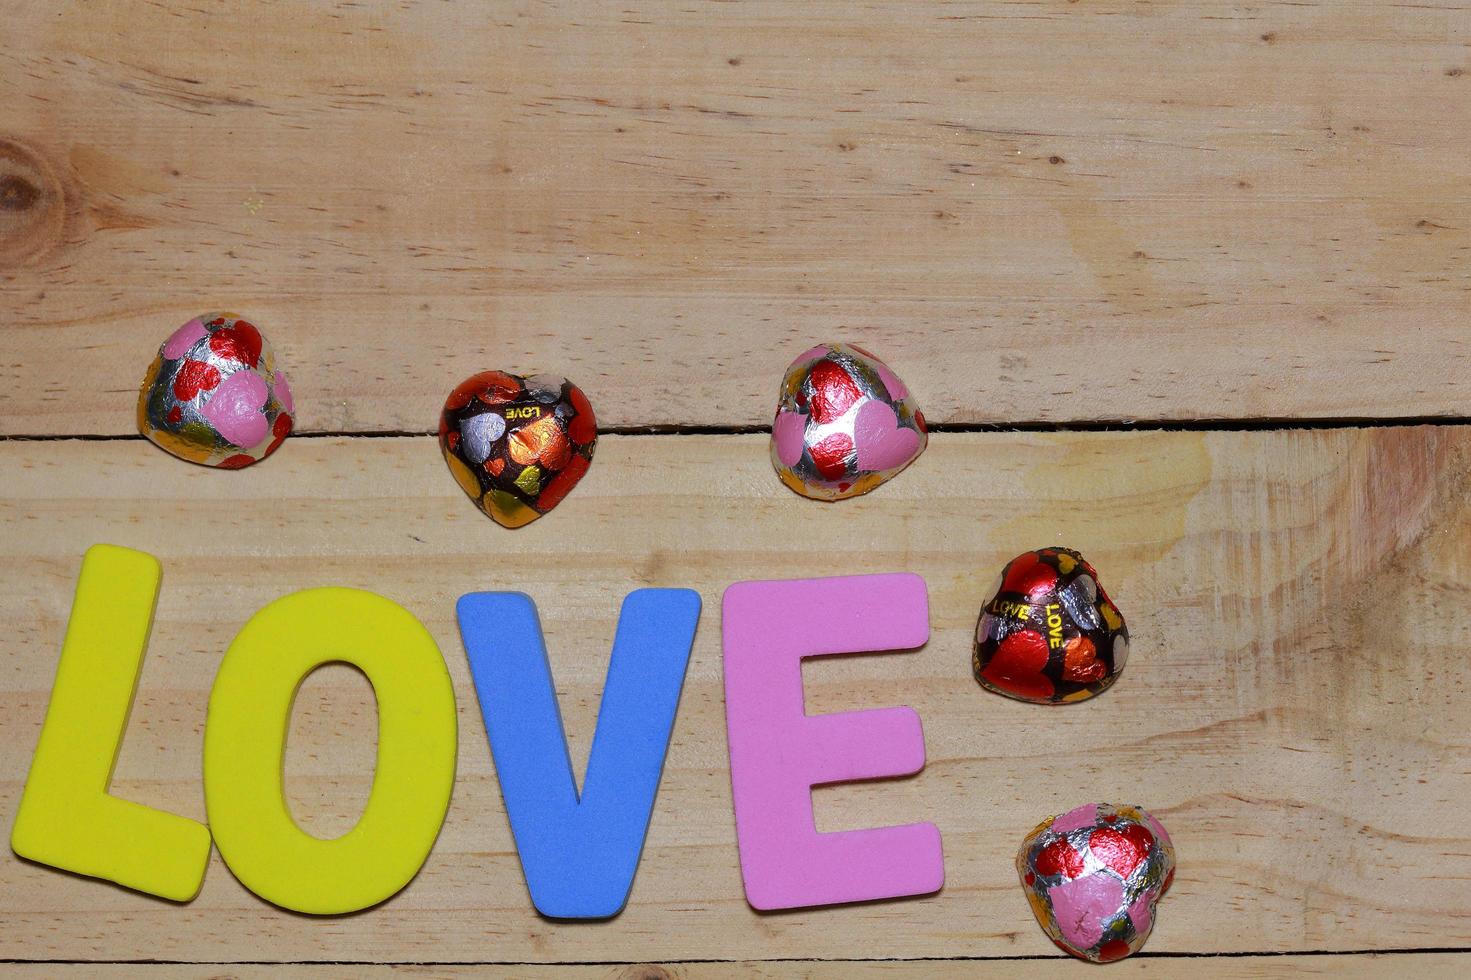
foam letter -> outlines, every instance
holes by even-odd
[[[699,593],[685,589],[641,589],[628,594],[622,605],[582,793],[579,798],[535,606],[529,597],[520,593],[473,593],[460,597],[457,612],[512,831],[534,906],[545,917],[581,919],[611,917],[622,910],[630,892],[652,812],[700,610]]]
[[[943,858],[939,828],[929,823],[818,834],[812,807],[811,786],[912,774],[924,767],[925,753],[920,718],[911,708],[901,707],[811,716],[805,714],[800,663],[803,657],[916,648],[929,636],[927,595],[924,579],[910,573],[805,580],[740,582],[727,588],[723,602],[723,640],[730,767],[741,867],[748,902],[757,909],[769,910],[892,898],[937,891],[943,884]]]
[[[356,911],[383,901],[404,887],[422,867],[445,819],[455,774],[457,727],[454,691],[443,659],[429,633],[411,613],[383,597],[351,588],[321,588],[289,594],[265,607],[247,622],[224,657],[211,694],[204,743],[204,771],[207,810],[218,848],[233,873],[248,889],[274,904],[300,912],[330,914]],[[283,752],[293,701],[300,684],[317,666],[342,661],[360,668],[372,685],[377,699],[379,722],[376,771],[366,808],[352,831],[332,841],[305,834],[293,821],[283,794]]]
[[[125,548],[98,544],[85,554],[48,710],[13,828],[10,846],[21,857],[180,902],[192,900],[202,884],[210,849],[210,832],[202,823],[109,795],[112,774],[128,720],[147,643],[161,575],[160,563],[150,555]]]

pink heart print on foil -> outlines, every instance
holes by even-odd
[[[1098,804],[1087,804],[1076,808],[1054,819],[1051,824],[1051,830],[1056,833],[1063,834],[1086,827],[1096,822],[1098,818]]]
[[[854,424],[854,433],[858,465],[862,470],[881,471],[899,468],[913,460],[921,450],[919,434],[915,430],[899,427],[897,414],[888,404],[872,399],[860,408]]]
[[[198,341],[206,337],[208,333],[202,320],[196,317],[185,324],[173,333],[162,347],[162,354],[165,358],[174,359],[182,358]]]
[[[1049,895],[1055,911],[1058,926],[1066,940],[1077,948],[1084,949],[1095,945],[1103,936],[1104,916],[1120,905],[1124,894],[1122,882],[1113,878],[1093,875],[1064,882],[1052,888]]]
[[[776,445],[778,457],[784,466],[793,466],[800,460],[804,446],[804,434],[808,420],[805,416],[791,412],[778,412],[773,427],[773,436]]]
[[[809,364],[826,356],[830,348],[826,345],[817,345],[798,356],[788,368],[789,371],[793,368]]]
[[[210,396],[200,413],[228,440],[238,446],[252,446],[264,440],[270,433],[270,425],[263,412],[270,393],[265,381],[253,371],[238,371],[226,378]]]
[[[891,399],[897,401],[907,398],[909,394],[907,387],[893,372],[886,364],[876,359],[875,368],[886,388]]]

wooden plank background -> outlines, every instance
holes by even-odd
[[[1471,214],[1465,179],[1471,112],[1471,15],[1462,4],[1144,2],[1114,0],[947,3],[772,0],[754,3],[430,2],[317,3],[309,0],[73,3],[1,0],[0,96],[0,267],[10,299],[0,394],[6,433],[130,433],[134,376],[170,327],[209,307],[246,310],[274,336],[301,391],[301,425],[316,431],[430,432],[448,382],[488,363],[552,365],[587,388],[606,426],[769,424],[774,377],[815,338],[860,336],[900,368],[935,423],[1461,415],[1471,395],[1471,341],[1465,329]]]
[[[1052,948],[1031,920],[1010,864],[1019,839],[1040,816],[1093,797],[1141,799],[1173,829],[1181,864],[1148,951],[1206,953],[1443,948],[1471,944],[1471,837],[1462,806],[1471,796],[1471,741],[1465,732],[1464,652],[1471,637],[1471,428],[1433,426],[1296,432],[942,434],[910,472],[873,495],[835,507],[796,499],[770,475],[763,436],[606,436],[589,477],[552,517],[512,534],[480,517],[445,473],[431,437],[297,439],[266,464],[227,476],[177,462],[141,440],[5,443],[7,535],[0,576],[9,666],[0,721],[0,801],[12,811],[42,715],[82,550],[99,538],[153,552],[166,566],[154,635],[115,784],[126,796],[202,818],[199,749],[208,689],[224,648],[249,614],[286,591],[328,583],[370,588],[403,604],[425,622],[446,654],[460,700],[462,740],[455,799],[435,852],[413,885],[373,913],[324,920],[285,914],[252,897],[216,859],[199,899],[182,908],[10,859],[0,865],[0,958],[239,960],[613,961],[1048,955]],[[897,569],[922,573],[931,588],[933,639],[919,654],[814,662],[807,671],[810,711],[907,702],[923,715],[930,763],[917,778],[817,791],[820,828],[934,819],[946,838],[947,887],[935,898],[774,915],[753,913],[742,900],[730,807],[718,638],[720,591],[750,576],[839,574]],[[617,605],[626,589],[643,585],[697,587],[706,607],[645,855],[628,911],[607,925],[554,925],[533,914],[520,877],[452,614],[453,598],[470,589],[523,588],[539,601],[576,763],[586,759]],[[1093,557],[1133,625],[1135,655],[1117,688],[1086,705],[1047,710],[985,694],[969,679],[969,644],[983,588],[1012,552],[1046,543],[1071,543]],[[370,787],[374,718],[365,682],[345,668],[315,676],[304,692],[286,770],[297,813],[317,833],[345,832]]]
[[[718,980],[775,980],[799,974],[821,980],[890,980],[937,975],[934,963],[816,963],[798,960],[745,962],[725,964],[619,965],[560,965],[556,966],[516,965],[514,973],[521,980],[684,980],[691,977]],[[1255,980],[1283,975],[1329,976],[1341,980],[1381,977],[1412,968],[1424,980],[1459,979],[1465,966],[1460,957],[1444,954],[1369,954],[1350,958],[1322,956],[1252,956],[1236,958],[1191,960],[1189,969],[1202,980]],[[484,968],[411,965],[371,966],[353,966],[251,965],[233,968],[230,975],[245,978],[305,978],[309,980],[337,977],[400,978],[485,976]],[[77,977],[141,976],[156,980],[177,980],[198,975],[193,968],[150,964],[146,966],[73,967],[68,974]],[[986,976],[1032,980],[1055,977],[1058,964],[1052,961],[986,961],[984,969]],[[1110,977],[1155,975],[1175,964],[1134,959],[1123,961],[1110,971]],[[21,978],[50,977],[47,966],[15,966],[12,974]],[[947,962],[941,967],[963,975],[969,965]]]
[[[334,583],[378,590],[420,616],[445,652],[460,700],[460,775],[444,834],[416,882],[376,911],[326,920],[289,915],[250,896],[215,856],[201,897],[182,908],[0,855],[0,962],[26,976],[54,971],[273,974],[450,973],[461,963],[526,977],[918,976],[976,970],[1043,976],[1058,965],[1013,879],[1013,848],[1039,817],[1092,797],[1142,802],[1163,817],[1179,844],[1180,871],[1144,953],[1113,970],[1236,978],[1289,973],[1461,975],[1471,960],[1471,760],[1465,664],[1471,645],[1471,275],[1471,9],[1462,4],[1139,2],[800,3],[138,2],[0,3],[0,616],[0,825],[8,829],[43,715],[82,551],[100,540],[146,549],[165,563],[157,621],[114,785],[129,798],[203,818],[199,751],[208,689],[226,645],[255,609],[294,589]],[[919,654],[816,662],[806,670],[810,711],[909,703],[923,715],[930,765],[914,778],[816,791],[822,829],[929,818],[944,832],[948,885],[933,898],[763,915],[742,901],[729,796],[718,644],[720,591],[737,579],[900,570],[926,576],[934,637]],[[571,926],[537,918],[526,897],[452,615],[453,598],[474,588],[523,588],[539,601],[575,761],[586,759],[618,600],[649,584],[697,587],[706,607],[644,858],[628,910],[610,923]],[[1080,547],[1100,568],[1136,636],[1128,673],[1103,699],[1050,711],[984,694],[969,678],[968,645],[984,587],[1014,552],[1051,543]],[[781,370],[795,353],[825,338],[859,339],[892,362],[940,430],[912,470],[867,498],[828,506],[795,498],[769,472],[764,433]],[[464,501],[428,436],[449,386],[482,367],[565,372],[590,392],[605,431],[592,472],[551,518],[510,533]],[[214,307],[243,311],[266,328],[293,379],[301,429],[269,463],[233,474],[185,466],[132,435],[135,386],[159,341],[188,316]],[[302,825],[328,836],[350,827],[371,785],[375,715],[366,683],[348,668],[324,668],[303,688],[288,752],[287,787]]]

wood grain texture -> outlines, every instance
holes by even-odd
[[[1471,633],[1471,427],[1433,427],[1243,433],[939,434],[912,469],[870,496],[830,506],[800,499],[776,483],[761,436],[606,437],[589,476],[552,516],[514,533],[492,525],[459,493],[429,437],[295,439],[264,465],[231,474],[182,465],[143,441],[0,443],[0,619],[0,826],[9,826],[44,711],[82,550],[101,539],[157,554],[166,569],[153,636],[116,778],[117,793],[201,818],[200,748],[208,688],[227,643],[253,611],[292,589],[328,584],[367,587],[402,603],[428,625],[449,662],[460,703],[459,777],[445,830],[419,878],[380,909],[323,920],[284,913],[252,897],[215,857],[200,898],[182,908],[3,856],[0,860],[0,958],[532,962],[1047,956],[1055,952],[1032,920],[1011,868],[1016,844],[1040,817],[1092,798],[1138,800],[1162,818],[1176,839],[1180,869],[1148,948],[1152,953],[1289,952],[1447,948],[1471,945],[1471,841],[1464,815],[1471,793],[1464,659]],[[809,711],[909,703],[923,716],[930,764],[915,778],[816,791],[820,829],[934,819],[945,835],[947,887],[934,898],[763,915],[743,902],[731,815],[719,662],[719,595],[735,579],[893,571],[920,572],[931,589],[933,639],[920,653],[814,662],[806,671]],[[627,589],[648,585],[697,587],[706,604],[647,847],[627,912],[605,925],[553,924],[534,915],[519,872],[453,617],[453,599],[470,589],[525,589],[539,602],[576,766],[586,759],[617,607]],[[983,589],[1014,552],[1048,543],[1077,546],[1096,563],[1134,632],[1134,654],[1119,685],[1093,702],[1050,710],[985,694],[969,679],[968,650]],[[374,717],[365,682],[345,667],[312,676],[298,704],[286,772],[294,812],[313,833],[334,834],[349,827],[370,785]]]
[[[302,430],[429,432],[447,390],[483,367],[564,372],[589,392],[606,427],[766,425],[784,364],[816,340],[859,339],[893,362],[934,423],[1466,416],[1471,399],[1469,152],[1471,9],[1459,3],[999,2],[514,3],[124,2],[93,4],[0,0],[0,434],[73,435],[131,432],[134,384],[162,338],[189,316],[214,308],[241,310],[266,327],[299,390]]]
[[[818,980],[876,980],[968,976],[1022,980],[1050,980],[1058,975],[1059,964],[1051,960],[946,962],[824,962],[808,960],[771,960],[722,963],[693,963],[541,966],[524,964],[459,966],[402,964],[385,966],[261,965],[145,965],[67,966],[67,977],[145,977],[155,980],[228,977],[249,980],[257,978],[319,980],[326,978],[412,978],[504,977],[522,980],[768,980],[796,977]],[[1457,980],[1464,975],[1468,958],[1461,954],[1419,953],[1340,956],[1259,956],[1178,961],[1139,954],[1110,970],[1110,977],[1157,977],[1173,975],[1183,967],[1200,980],[1267,980],[1281,977],[1324,976],[1342,980],[1357,980],[1410,975],[1427,980]],[[23,978],[55,976],[55,965],[8,966],[8,973]]]
[[[9,827],[41,722],[82,552],[98,540],[140,547],[164,560],[164,591],[115,786],[126,797],[203,818],[200,753],[207,692],[226,645],[253,611],[285,592],[316,585],[361,585],[400,601],[431,628],[452,670],[460,706],[459,779],[446,828],[418,880],[378,910],[329,920],[290,915],[254,899],[214,856],[202,896],[179,907],[0,855],[0,961],[6,971],[164,976],[296,974],[619,978],[1050,976],[1059,965],[1012,878],[1013,847],[1040,817],[1093,797],[1147,804],[1175,833],[1181,868],[1145,954],[1111,973],[1213,977],[1463,975],[1471,947],[1471,739],[1465,728],[1471,595],[1471,426],[1236,432],[1021,434],[940,432],[914,468],[870,497],[829,507],[797,499],[774,481],[761,436],[605,436],[592,473],[552,517],[513,534],[491,525],[458,493],[429,438],[294,438],[267,465],[228,475],[178,464],[140,440],[66,441],[131,433],[136,380],[166,333],[204,309],[238,309],[264,326],[293,378],[302,433],[428,433],[450,386],[482,367],[566,373],[590,394],[605,429],[764,426],[789,358],[820,339],[858,339],[890,361],[939,425],[1471,417],[1470,6],[1117,0],[1001,2],[473,3],[468,0],[0,3],[0,434],[0,447],[0,826]],[[910,703],[923,715],[931,764],[916,778],[816,791],[822,829],[931,818],[945,834],[948,885],[934,898],[765,915],[743,903],[731,817],[719,656],[719,594],[736,579],[899,570],[926,576],[935,636],[920,654],[815,662],[806,673],[811,711]],[[469,589],[523,588],[539,601],[576,765],[586,760],[618,601],[638,585],[694,586],[707,603],[648,844],[628,912],[604,925],[556,924],[535,916],[527,899],[453,618],[452,600]],[[968,648],[981,593],[1009,556],[1049,542],[1078,546],[1100,566],[1136,637],[1122,682],[1094,703],[1049,711],[984,694],[969,680]],[[294,717],[285,784],[301,824],[326,837],[350,828],[371,787],[375,715],[368,684],[349,668],[327,667],[305,684]]]

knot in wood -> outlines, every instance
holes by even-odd
[[[65,196],[60,182],[40,154],[14,140],[0,137],[0,269],[18,267],[60,245],[64,236],[65,216]]]

